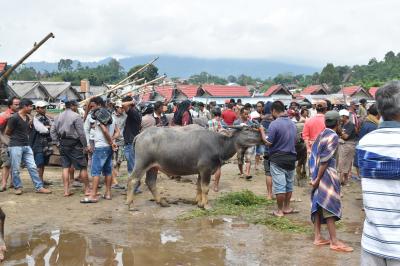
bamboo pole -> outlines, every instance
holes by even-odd
[[[131,78],[144,70],[155,62],[160,57],[157,57],[152,60],[152,61],[145,65],[141,68],[130,75],[113,86],[111,89],[97,95],[95,95],[86,99],[81,101],[79,105],[83,105],[87,103],[91,98],[105,95],[121,88],[119,86],[130,78]]]
[[[141,91],[139,90],[145,87],[163,79],[166,78],[166,75],[163,75],[159,77],[143,84],[135,88],[130,91],[125,92],[119,95],[117,96],[119,97],[113,97],[112,100],[115,100],[119,98],[123,98],[121,97],[124,96],[130,93],[139,92]]]

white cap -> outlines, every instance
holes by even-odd
[[[46,101],[41,101],[43,100],[39,101],[34,104],[36,108],[37,107],[45,107],[49,105]]]
[[[348,110],[344,109],[343,109],[339,111],[339,115],[341,116],[345,116],[349,117],[350,114]]]
[[[260,118],[260,114],[256,111],[252,111],[254,112],[251,112],[250,117],[251,119],[255,119]]]
[[[121,100],[117,100],[115,103],[115,107],[122,107],[123,105],[122,106],[122,101]]]

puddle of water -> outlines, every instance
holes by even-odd
[[[27,234],[16,234],[7,236],[8,250],[4,265],[26,265],[30,266],[37,265],[131,265],[197,265],[205,262],[209,265],[224,265],[225,255],[225,248],[202,248],[191,251],[177,249],[174,242],[178,241],[183,238],[178,231],[170,230],[166,230],[160,233],[161,241],[155,243],[149,242],[150,246],[134,247],[129,247],[112,244],[103,239],[95,237],[91,237],[80,233],[60,230],[54,230],[49,233]]]

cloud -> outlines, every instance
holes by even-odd
[[[48,60],[57,61],[61,58],[68,58],[84,60],[95,60],[110,56],[119,57],[149,54],[168,54],[212,58],[260,58],[307,65],[320,66],[328,62],[336,64],[353,64],[366,63],[372,57],[382,58],[387,51],[392,50],[397,52],[400,35],[397,13],[400,7],[400,2],[395,0],[355,0],[349,1],[339,0],[333,1],[315,0],[291,1],[253,0],[249,1],[205,0],[155,0],[139,1],[121,0],[117,1],[81,0],[60,1],[42,0],[33,1],[13,0],[2,4],[2,22],[0,26],[0,60],[14,62],[30,49],[35,41],[38,41],[51,31],[57,36],[41,47],[28,61]]]

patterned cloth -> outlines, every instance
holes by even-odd
[[[310,164],[311,177],[312,181],[316,180],[319,171],[320,163],[328,163],[328,166],[321,179],[318,188],[314,189],[311,194],[311,200],[312,204],[311,209],[311,218],[313,222],[315,215],[320,207],[335,215],[335,219],[339,220],[342,214],[341,210],[340,191],[340,180],[337,174],[336,165],[335,153],[337,149],[339,137],[333,129],[325,128],[315,141],[312,147],[309,164]],[[321,215],[321,223],[326,223],[326,221]]]
[[[357,148],[360,171],[362,179],[362,184],[363,200],[366,218],[364,223],[363,232],[361,243],[363,250],[369,253],[383,258],[396,260],[400,261],[400,122],[392,121],[383,121],[377,130],[370,132],[361,139]]]

